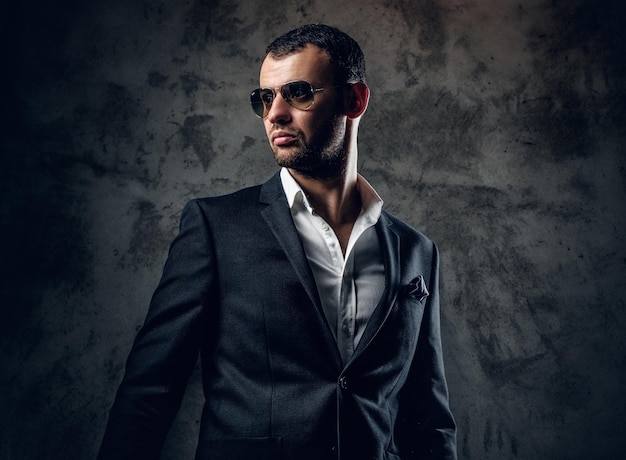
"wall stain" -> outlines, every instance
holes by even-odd
[[[441,5],[440,0],[422,0],[418,1],[410,0],[401,0],[401,10],[410,30],[414,30],[419,25],[419,31],[417,41],[421,50],[429,53],[428,57],[424,60],[423,65],[431,69],[439,68],[446,65],[446,56],[445,49],[448,39],[445,22],[445,9]]]
[[[187,72],[182,74],[179,78],[181,83],[181,86],[187,97],[192,96],[200,89],[208,89],[214,91],[218,89],[217,85],[213,82],[208,79],[195,74]]]
[[[162,229],[162,223],[165,219],[154,203],[146,200],[140,200],[135,202],[127,214],[136,216],[132,225],[132,232],[128,250],[119,260],[120,269],[129,266],[135,271],[151,268],[156,264],[162,263],[162,249],[168,247],[171,242],[171,235]]]
[[[256,139],[252,137],[248,136],[244,136],[244,139],[241,145],[241,150],[243,151],[248,150],[252,148],[256,145]]]
[[[206,172],[216,154],[213,147],[214,139],[209,122],[214,118],[210,115],[194,115],[186,117],[180,132],[183,139],[183,148],[187,149],[190,145],[201,163]]]
[[[147,80],[149,85],[153,87],[159,88],[163,86],[167,81],[168,80],[168,76],[167,76],[155,71],[148,73],[148,76]]]
[[[242,18],[236,16],[239,3],[229,0],[194,0],[185,20],[186,26],[184,35],[181,44],[193,50],[203,50],[212,43],[231,43],[231,48],[231,54],[246,56],[248,52],[239,46],[240,41],[255,31],[257,27],[255,24],[247,25]],[[233,46],[237,48],[236,53],[232,51]]]

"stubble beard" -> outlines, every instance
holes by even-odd
[[[306,142],[301,131],[296,132],[297,144],[286,148],[273,147],[275,160],[279,166],[293,170],[302,175],[311,179],[324,180],[335,179],[345,174],[347,157],[343,136],[339,136],[340,129],[339,116],[331,119],[328,124],[322,127],[310,143]]]

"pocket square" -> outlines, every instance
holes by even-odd
[[[418,301],[421,301],[426,298],[429,294],[424,279],[422,275],[419,275],[411,281],[406,287],[406,295]]]

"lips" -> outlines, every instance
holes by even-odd
[[[293,134],[283,131],[276,131],[271,136],[272,143],[277,146],[286,146],[291,144],[297,141],[297,137]]]

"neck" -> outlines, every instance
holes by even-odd
[[[339,176],[325,179],[312,178],[289,168],[290,173],[298,183],[305,193],[309,202],[316,213],[330,225],[338,239],[343,253],[345,255],[350,236],[355,222],[361,211],[362,204],[357,185],[356,152],[352,152],[348,157],[346,166]]]
[[[306,194],[309,202],[317,214],[321,216],[327,223],[333,227],[337,225],[353,224],[360,212],[361,206],[360,194],[358,192],[356,185],[357,180],[356,171],[352,174],[347,173],[339,177],[325,180],[315,179],[305,176],[293,170],[289,170],[291,174],[301,187]]]
[[[361,210],[361,204],[360,195],[357,189],[357,160],[358,156],[356,138],[356,130],[353,125],[355,121],[351,120],[347,123],[348,127],[343,147],[346,153],[344,157],[345,162],[335,175],[328,177],[312,177],[289,168],[289,171],[302,188],[315,211],[319,215],[332,227],[349,224],[353,225]]]

